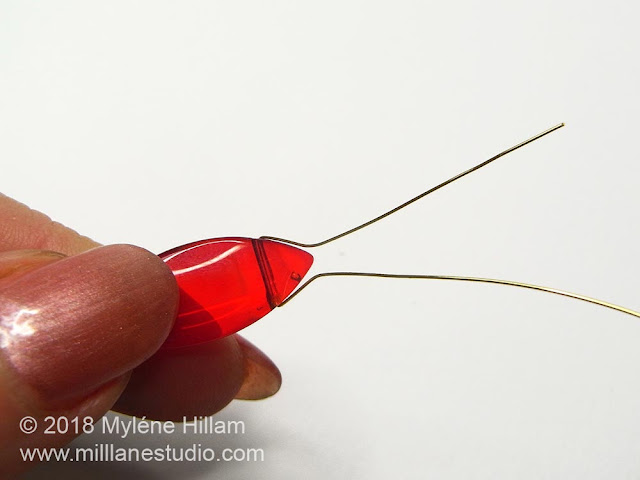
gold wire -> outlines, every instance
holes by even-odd
[[[277,237],[269,236],[262,236],[261,239],[276,241],[304,248],[311,248],[321,246],[353,233],[385,218],[447,185],[473,172],[514,151],[543,137],[563,127],[565,123],[560,123],[520,143],[505,150],[485,161],[457,175],[422,193],[400,205],[364,223],[339,234],[322,241],[315,243],[303,243]]]
[[[484,283],[511,286],[529,289],[567,297],[594,304],[640,318],[640,312],[608,302],[583,295],[569,292],[554,288],[514,281],[487,278],[445,275],[423,275],[356,272],[326,272],[313,276],[298,288],[278,306],[283,306],[289,302],[311,283],[319,278],[339,276],[346,277],[368,277],[406,279],[446,280]],[[563,127],[565,123],[561,123],[505,150],[485,161],[453,177],[379,216],[364,223],[339,234],[317,243],[303,243],[277,237],[266,236],[260,237],[263,239],[276,241],[304,248],[311,248],[321,246],[355,232],[383,219],[451,183],[526,145],[535,141]]]
[[[601,306],[640,318],[640,313],[631,309],[583,295],[569,292],[558,289],[508,280],[503,280],[487,278],[472,277],[445,275],[423,275],[401,274],[370,273],[364,272],[329,272],[318,274],[312,277],[302,285],[281,303],[279,306],[283,306],[298,294],[311,283],[318,278],[335,276],[352,277],[375,277],[384,278],[407,279],[446,280],[485,283],[512,286],[545,292],[572,298]]]

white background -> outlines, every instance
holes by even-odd
[[[640,309],[638,243],[640,91],[638,8],[633,1],[534,1],[372,2],[346,0],[318,2],[0,1],[0,190],[103,243],[131,242],[157,252],[201,238],[235,235],[275,235],[311,243],[333,235],[375,216],[501,150],[561,121],[568,126],[364,231],[316,251],[315,272],[334,269],[489,276],[559,287]],[[235,402],[217,418],[245,420],[245,436],[111,439],[119,446],[199,443],[214,448],[245,446],[265,449],[264,463],[46,465],[31,478],[153,478],[376,479],[399,478],[477,479],[627,479],[640,477],[640,320],[570,299],[500,286],[372,279],[324,279],[243,333],[278,363],[285,379],[280,394],[264,402]],[[99,437],[88,437],[78,443],[91,446]]]

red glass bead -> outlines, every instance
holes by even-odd
[[[198,241],[164,252],[160,256],[175,274],[180,290],[180,301],[178,317],[164,347],[177,347],[193,345],[206,342],[232,334],[260,319],[283,301],[296,287],[312,265],[313,257],[309,253],[286,244],[268,240],[232,237]]]

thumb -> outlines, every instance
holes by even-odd
[[[176,315],[178,291],[173,274],[159,258],[140,248],[126,245],[117,245],[97,248],[76,256],[66,258],[59,254],[41,251],[0,252],[0,477],[4,478],[30,466],[22,458],[21,449],[37,447],[57,447],[69,442],[110,409],[126,385],[131,370],[152,355],[166,338]],[[59,424],[69,428],[60,428],[48,418],[66,417]],[[21,424],[21,418],[32,417]]]

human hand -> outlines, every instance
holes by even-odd
[[[176,316],[178,291],[173,274],[158,257],[143,249],[128,245],[101,246],[0,193],[0,478],[29,468],[20,455],[20,447],[59,447],[71,441],[75,433],[44,435],[42,426],[45,416],[75,418],[92,417],[95,421],[110,409],[151,419],[180,420],[184,417],[211,415],[226,406],[233,398],[258,399],[273,395],[280,387],[281,377],[277,368],[261,351],[237,335],[189,348],[157,351],[169,332]],[[41,427],[29,435],[20,431],[19,422],[25,416],[33,417]]]

